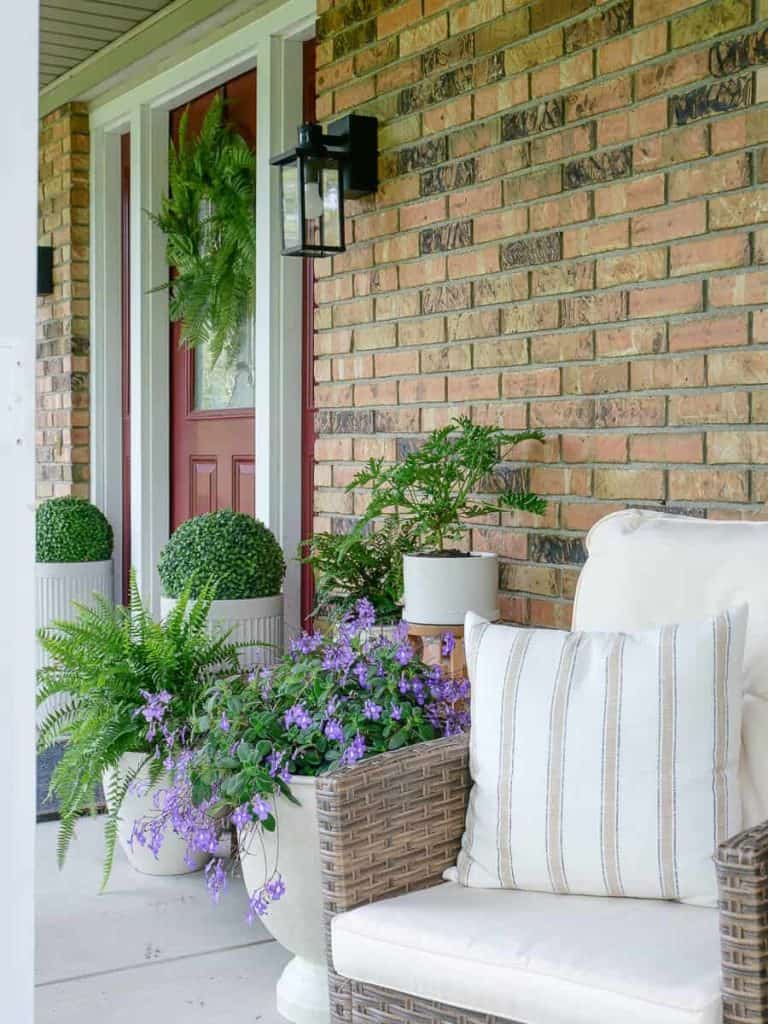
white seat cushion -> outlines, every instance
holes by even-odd
[[[573,630],[631,631],[699,619],[745,603],[750,607],[744,661],[745,705],[743,715],[741,782],[744,827],[749,827],[768,818],[768,522],[718,522],[645,510],[629,510],[608,515],[594,526],[587,537],[588,559],[579,577],[573,613]]]
[[[359,908],[334,918],[332,929],[333,967],[344,977],[524,1024],[720,1024],[722,1013],[720,993],[720,957],[717,910],[667,902],[463,888],[450,883]]]

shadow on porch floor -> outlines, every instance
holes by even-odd
[[[211,907],[201,875],[164,879],[134,873],[119,851],[108,891],[99,895],[103,833],[103,818],[82,820],[63,872],[57,871],[55,852],[58,822],[44,822],[37,826],[36,889],[36,1024],[134,1024],[138,1020],[198,1021],[205,1024],[282,1024],[275,1008],[274,986],[288,955],[258,923],[250,929],[244,920],[245,902],[241,879],[234,878],[219,907]]]

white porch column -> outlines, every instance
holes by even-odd
[[[4,243],[0,252],[0,478],[5,486],[0,509],[0,790],[0,819],[4,824],[4,840],[0,845],[0,870],[5,898],[0,923],[0,984],[4,1018],[17,1024],[33,1024],[33,877],[35,802],[34,769],[34,505],[35,311],[37,219],[36,212],[38,121],[38,3],[15,4],[13,16],[0,40],[0,92],[7,100],[0,107],[0,136],[3,140],[3,155],[0,161],[0,214]]]

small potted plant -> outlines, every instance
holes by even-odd
[[[48,499],[36,508],[36,592],[37,628],[43,628],[56,619],[66,618],[72,615],[72,602],[89,603],[95,593],[109,599],[113,598],[113,531],[107,519],[97,507],[85,499],[73,497]],[[45,664],[45,652],[38,646],[38,665]]]
[[[283,603],[282,588],[286,567],[282,551],[273,533],[260,521],[244,514],[227,509],[201,515],[182,523],[172,535],[161,553],[158,569],[163,591],[161,611],[167,615],[181,594],[188,590],[192,597],[198,596],[209,584],[213,585],[213,600],[210,607],[209,620],[214,627],[228,632],[241,651],[241,663],[244,667],[256,663],[271,663],[281,654],[283,643]]]
[[[413,532],[402,528],[393,518],[383,530],[363,532],[351,539],[342,534],[318,533],[302,543],[300,554],[301,560],[312,567],[316,587],[313,614],[318,626],[334,623],[352,611],[360,599],[368,600],[374,608],[378,630],[392,630],[402,617],[403,583],[403,554],[414,550]]]
[[[455,546],[470,530],[473,520],[513,509],[541,515],[547,503],[532,492],[499,485],[494,475],[503,454],[524,441],[544,441],[540,430],[509,434],[499,427],[475,424],[465,416],[432,433],[420,447],[408,453],[402,461],[389,466],[374,458],[353,478],[347,490],[370,485],[371,495],[368,507],[349,539],[351,545],[372,520],[394,518],[416,534],[418,550],[404,555],[404,618],[410,623],[432,625],[461,625],[469,610],[492,620],[498,618],[498,557],[493,553],[465,551]]]
[[[277,984],[278,1011],[290,1021],[327,1022],[329,1009],[322,909],[319,838],[316,823],[315,783],[318,775],[373,755],[464,730],[468,724],[468,681],[445,679],[439,666],[427,666],[415,656],[402,628],[392,639],[374,633],[375,617],[371,603],[361,600],[332,636],[305,633],[293,641],[289,652],[277,665],[216,682],[209,691],[202,714],[194,724],[190,741],[196,750],[177,779],[170,807],[186,809],[189,836],[205,835],[212,814],[221,828],[230,823],[238,830],[240,858],[248,896],[248,918],[259,916],[276,939],[294,954]],[[213,858],[206,868],[208,887],[217,902],[229,878],[223,862]]]
[[[51,777],[50,792],[60,803],[59,863],[62,867],[82,810],[97,807],[102,786],[106,801],[104,887],[109,879],[117,839],[135,870],[150,874],[177,874],[200,869],[207,858],[202,851],[193,852],[179,820],[176,832],[163,817],[163,844],[158,844],[158,817],[172,782],[173,756],[186,744],[190,721],[195,717],[205,684],[216,671],[238,671],[237,649],[224,637],[212,637],[205,625],[212,594],[204,589],[194,602],[185,593],[163,623],[155,622],[143,606],[132,573],[129,607],[117,606],[99,596],[94,607],[78,606],[76,620],[57,622],[39,634],[50,663],[39,670],[39,704],[61,697],[64,702],[48,711],[39,728],[38,748],[41,752],[64,741],[63,753]],[[144,823],[138,831],[132,826],[138,818]]]

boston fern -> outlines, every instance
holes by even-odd
[[[255,287],[255,192],[256,184],[255,157],[247,142],[226,123],[224,101],[218,93],[213,99],[197,139],[191,140],[188,131],[188,111],[181,118],[177,146],[171,145],[169,163],[169,191],[158,214],[149,214],[166,236],[167,260],[176,273],[166,287],[170,288],[170,318],[182,324],[181,342],[191,347],[209,344],[214,363],[222,352],[234,356],[239,349],[241,325],[253,314]]]
[[[100,597],[94,607],[78,606],[78,618],[40,631],[40,641],[52,662],[38,672],[38,706],[49,705],[37,735],[40,752],[63,741],[64,751],[51,777],[50,792],[60,801],[60,827],[57,852],[62,867],[79,817],[85,808],[95,808],[104,771],[119,768],[120,757],[129,752],[145,753],[146,757],[130,774],[113,771],[108,795],[109,810],[106,818],[103,887],[109,879],[117,836],[120,807],[130,786],[146,768],[151,787],[162,777],[164,767],[155,744],[148,740],[147,723],[157,702],[167,702],[166,728],[182,743],[190,720],[194,717],[203,685],[218,671],[238,671],[237,648],[224,636],[212,637],[205,628],[212,592],[205,589],[194,602],[185,594],[164,621],[156,623],[143,605],[132,573],[129,607],[117,606]]]
[[[396,520],[415,530],[422,550],[443,551],[446,542],[459,540],[475,518],[512,509],[537,514],[544,513],[546,501],[528,490],[506,488],[499,490],[493,478],[504,450],[526,441],[544,441],[541,431],[531,430],[510,434],[498,427],[475,424],[467,417],[460,417],[432,433],[420,447],[408,453],[402,461],[392,465],[385,465],[382,459],[373,459],[352,480],[346,490],[371,485],[371,500],[353,535],[358,537],[366,524],[381,516]],[[495,491],[491,499],[482,496]]]

